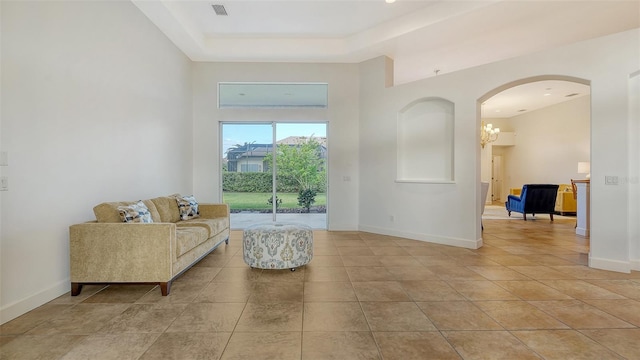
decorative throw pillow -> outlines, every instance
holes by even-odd
[[[152,223],[153,221],[149,210],[142,200],[141,200],[136,203],[126,206],[118,206],[118,210],[121,218],[123,222],[132,223]]]
[[[177,202],[179,207],[180,217],[182,220],[186,220],[195,218],[199,217],[198,203],[193,195],[187,196],[180,196],[176,197]]]

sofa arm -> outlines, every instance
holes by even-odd
[[[70,226],[70,272],[71,282],[81,283],[102,282],[167,282],[173,278],[172,264],[176,261],[176,225],[171,223],[132,224],[118,223],[101,223],[91,222]]]
[[[223,217],[230,217],[230,212],[228,204],[218,204],[202,203],[198,205],[199,212],[201,217],[208,219]]]

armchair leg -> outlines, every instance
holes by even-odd
[[[161,291],[162,296],[166,296],[169,294],[171,285],[171,281],[167,282],[163,282],[159,283],[159,284]]]
[[[71,284],[71,296],[77,296],[80,294],[83,285],[79,283],[73,282]]]
[[[526,213],[523,213],[524,221],[527,221]]]
[[[553,222],[554,221],[553,217],[553,213],[550,213],[550,221]]]

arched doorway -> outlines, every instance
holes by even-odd
[[[580,174],[578,170],[578,162],[590,162],[591,115],[590,110],[590,83],[586,80],[569,76],[545,75],[516,80],[498,87],[488,92],[478,99],[479,128],[491,124],[493,129],[500,128],[500,133],[482,146],[480,160],[480,180],[491,183],[487,205],[500,206],[504,209],[504,202],[509,194],[516,192],[526,183],[549,183],[561,185],[561,189],[570,191],[571,179],[584,178],[586,174]],[[575,215],[576,209],[571,207],[559,209],[557,205],[556,210],[564,214]]]

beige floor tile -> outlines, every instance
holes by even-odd
[[[461,358],[439,332],[374,332],[374,336],[384,359],[387,360],[418,360],[431,359],[452,360]]]
[[[352,286],[351,282],[306,282],[304,285],[304,302],[346,301],[356,301],[358,300]]]
[[[418,307],[414,302],[362,302],[361,305],[366,318],[372,331],[432,331],[437,330],[431,322]]]
[[[338,248],[332,245],[330,246],[318,246],[314,242],[313,254],[314,252],[314,257],[317,256],[321,256],[332,255],[336,256],[339,255]]]
[[[437,281],[403,281],[399,283],[412,300],[417,302],[424,301],[448,301],[465,300],[465,297],[456,291],[447,283],[438,279]]]
[[[81,335],[25,335],[14,338],[12,341],[5,343],[0,343],[0,359],[58,359],[69,351],[86,337]]]
[[[501,265],[506,266],[535,266],[537,263],[527,260],[527,256],[522,256],[510,254],[511,255],[488,255],[487,257],[493,261]]]
[[[370,330],[359,303],[355,302],[311,302],[304,304],[303,325],[303,331],[368,331]]]
[[[572,359],[576,360],[599,359],[622,359],[618,355],[575,330],[533,330],[531,331],[513,331],[512,334],[523,342],[527,346],[547,360],[561,360]]]
[[[380,267],[384,265],[380,261],[378,256],[342,256],[342,261],[344,266],[355,266]]]
[[[391,273],[386,268],[381,266],[377,267],[355,267],[347,267],[345,268],[349,276],[350,281],[354,282],[377,281],[392,281],[397,278]]]
[[[516,359],[520,360],[533,359],[542,359],[535,352],[525,346],[516,338],[507,331],[444,331],[443,335],[455,349],[465,360],[484,359]]]
[[[404,280],[408,281],[413,280],[439,280],[436,274],[431,271],[425,267],[421,266],[411,266],[409,267],[386,267],[386,270],[393,276],[393,280]]]
[[[98,332],[100,334],[138,333],[160,333],[165,331],[171,324],[186,308],[187,304],[133,304],[122,313],[107,322]]]
[[[405,267],[409,266],[414,267],[419,267],[423,265],[411,256],[385,255],[380,255],[379,258],[380,262],[386,267]]]
[[[282,360],[297,360],[301,358],[301,332],[289,332],[277,331],[265,333],[247,332],[243,332],[235,331],[231,337],[227,346],[222,355],[221,360],[244,360],[248,359],[255,360],[271,360],[275,359]]]
[[[247,266],[245,267],[239,267],[233,268],[225,267],[216,275],[212,281],[217,282],[253,282],[258,280],[262,274],[263,269],[253,269]]]
[[[591,268],[582,265],[570,264],[572,265],[556,266],[551,266],[554,270],[562,272],[570,275],[576,278],[582,279],[604,280],[608,279],[612,280],[617,279],[625,279],[629,274],[602,270]]]
[[[587,330],[581,330],[580,332],[602,345],[622,356],[628,359],[635,359],[639,357],[640,351],[640,329],[634,328],[636,329],[609,329]]]
[[[231,335],[231,332],[196,333],[183,332],[179,333],[163,333],[149,348],[139,360],[169,360],[192,359],[219,359]]]
[[[136,303],[147,303],[166,304],[170,303],[177,304],[192,303],[203,290],[205,286],[203,283],[195,282],[177,282],[172,283],[169,296],[162,296],[160,287],[156,287],[136,301]]]
[[[376,255],[369,247],[363,246],[345,246],[341,247],[337,247],[339,255],[344,256],[372,256]]]
[[[485,278],[489,280],[530,280],[532,279],[522,274],[501,265],[496,266],[467,266],[467,268],[479,274]]]
[[[85,338],[75,346],[65,355],[61,359],[68,360],[72,360],[76,359],[81,360],[91,359],[112,360],[134,360],[139,358],[155,341],[160,335],[158,332],[153,334],[112,334],[92,335]]]
[[[390,242],[386,241],[384,246],[372,246],[366,239],[365,241],[370,248],[374,255],[391,256],[407,256],[412,255],[402,247],[396,246],[385,246]]]
[[[412,251],[413,256],[421,265],[429,267],[440,266],[450,266],[454,264],[454,260],[450,257],[446,255],[442,254],[432,255],[417,255]],[[420,247],[416,249],[421,249]]]
[[[458,292],[468,299],[473,301],[482,300],[518,300],[519,298],[508,291],[490,281],[480,280],[478,281],[448,281],[448,284]]]
[[[368,282],[353,282],[353,286],[359,301],[411,301],[410,297],[407,294],[402,287],[399,282],[393,281],[372,281]]]
[[[546,266],[509,266],[509,268],[533,279],[539,280],[560,279],[575,279],[575,277],[571,275],[558,271]]]
[[[235,331],[245,331],[249,332],[262,331],[302,331],[302,303],[294,302],[279,302],[277,303],[247,303],[235,328]]]
[[[182,282],[191,282],[200,284],[204,284],[208,283],[213,280],[216,276],[220,272],[222,268],[214,267],[196,267],[194,266],[174,281],[175,283]]]
[[[452,301],[448,302],[418,302],[417,304],[439,330],[504,330],[501,326],[487,315],[479,308],[470,302],[464,301]]]
[[[493,261],[487,257],[474,254],[472,255],[467,254],[461,255],[454,255],[448,254],[453,260],[455,265],[468,266],[499,266],[501,265]]]
[[[343,266],[343,261],[341,256],[337,255],[315,255],[315,253],[313,258],[307,266],[312,268],[317,267],[330,267]]]
[[[348,359],[371,360],[377,360],[381,359],[376,347],[375,342],[370,332],[344,332],[304,332],[302,336],[302,360],[321,360]]]
[[[249,299],[254,283],[252,282],[211,282],[201,291],[194,301],[195,302],[245,302]]]
[[[613,292],[621,295],[631,299],[640,300],[640,283],[632,280],[586,280],[590,283]]]
[[[71,305],[80,303],[107,287],[107,285],[83,285],[82,289],[80,294],[76,296],[71,296],[70,291],[49,302],[47,305],[60,305],[64,304]]]
[[[439,266],[428,266],[428,269],[434,273],[442,280],[448,281],[453,280],[486,280],[485,278],[463,266],[447,265],[441,265]]]
[[[166,331],[169,332],[232,332],[245,306],[245,303],[193,303],[187,305],[184,311],[176,319]]]
[[[566,259],[561,258],[554,255],[546,254],[534,254],[526,256],[529,261],[537,263],[539,265],[547,266],[570,265],[575,265],[575,263],[570,261]]]
[[[537,281],[494,281],[494,283],[500,286],[524,300],[546,300],[567,299],[571,299],[571,297]]]
[[[83,303],[133,303],[137,301],[156,287],[153,285],[138,285],[129,284],[125,285],[110,285],[92,296],[87,298]]]
[[[511,330],[548,329],[566,329],[569,327],[525,301],[478,301],[473,303],[506,329]]]
[[[336,247],[352,247],[356,246],[365,247],[367,246],[365,242],[361,239],[357,238],[344,238],[342,239],[334,239],[334,243]]]
[[[628,299],[624,299],[620,300],[582,300],[590,305],[594,306],[601,310],[606,312],[634,325],[640,326],[640,301]]]
[[[624,297],[618,294],[609,291],[605,289],[582,280],[540,280],[544,284],[570,296],[577,299],[623,299]]]
[[[58,334],[81,335],[87,335],[95,333],[105,326],[108,321],[122,313],[132,305],[128,303],[120,304],[89,304],[83,303],[77,305],[58,315],[54,318],[37,326],[27,333],[31,335],[51,335]]]
[[[31,330],[37,326],[57,317],[62,314],[71,309],[71,305],[61,304],[55,304],[47,303],[17,318],[0,325],[0,335],[6,336],[7,335],[16,335],[23,334]]]
[[[531,301],[530,303],[574,329],[614,328],[630,328],[634,325],[621,320],[579,300],[555,300],[553,301]]]
[[[330,267],[322,268],[314,267],[316,268],[308,267],[305,272],[305,281],[308,282],[338,281],[339,282],[345,281],[349,281],[349,277],[347,272],[344,267]]]
[[[291,272],[291,269],[264,269],[261,275],[257,282],[303,282],[305,277],[306,267],[302,266],[294,269],[296,270]]]
[[[279,302],[303,302],[303,282],[258,282],[253,284],[252,288],[252,292],[248,300],[250,302],[256,303]]]

